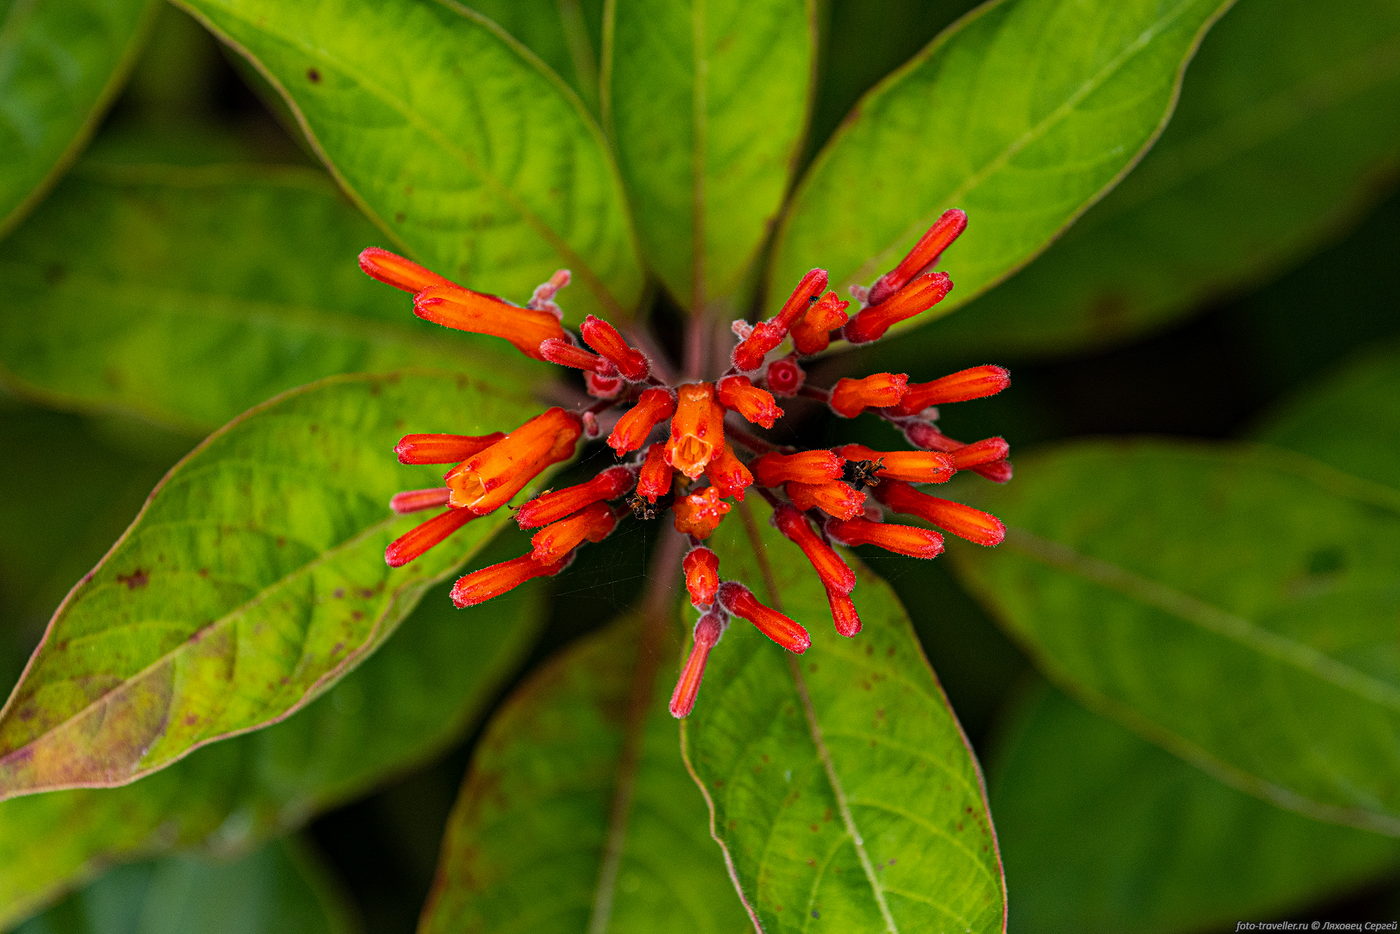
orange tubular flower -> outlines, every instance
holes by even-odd
[[[610,434],[607,442],[619,456],[625,453],[640,449],[657,425],[671,417],[676,409],[675,395],[667,388],[650,388],[641,393],[635,406],[621,417]]]
[[[862,624],[854,603],[848,595],[828,590],[827,595],[833,618],[833,623],[838,634],[849,638],[860,632]]]
[[[889,551],[917,558],[932,559],[945,550],[942,536],[931,530],[910,526],[874,522],[858,517],[850,520],[835,520],[827,522],[826,529],[833,539],[847,545],[874,545]]]
[[[920,314],[944,299],[952,287],[952,282],[944,272],[934,272],[917,277],[882,303],[862,309],[842,330],[846,340],[852,343],[866,343],[880,338],[894,324]]]
[[[767,354],[776,348],[787,335],[789,331],[826,287],[828,280],[827,271],[820,269],[813,269],[806,274],[775,317],[754,326],[749,336],[739,343],[733,351],[734,367],[742,371],[751,371],[759,368]]]
[[[740,501],[744,499],[745,491],[754,481],[753,475],[735,453],[729,444],[725,444],[705,468],[705,475],[709,478],[721,497],[728,498],[732,497]]]
[[[587,482],[543,494],[524,504],[517,511],[515,516],[518,526],[523,529],[535,528],[549,524],[572,514],[596,502],[615,499],[623,495],[633,486],[635,474],[630,468],[620,466],[606,469]]]
[[[632,382],[644,380],[650,375],[650,364],[645,355],[628,345],[619,332],[610,324],[590,314],[579,328],[586,344],[613,364],[621,375]]]
[[[654,504],[660,497],[668,495],[671,491],[673,471],[666,461],[664,442],[657,442],[650,446],[639,471],[636,494]]]
[[[457,606],[470,606],[500,595],[533,578],[559,573],[586,543],[601,541],[624,522],[649,522],[666,517],[690,546],[681,558],[681,540],[666,529],[656,555],[679,560],[688,597],[700,616],[669,707],[675,717],[692,711],[709,657],[733,617],[743,617],[783,648],[801,654],[811,645],[808,631],[777,608],[760,602],[743,582],[720,579],[718,554],[701,543],[713,534],[736,503],[771,507],[773,525],[802,551],[826,593],[836,633],[849,638],[863,625],[852,596],[858,576],[835,545],[875,545],[903,555],[929,559],[943,551],[944,537],[927,527],[879,522],[885,511],[909,514],[980,545],[996,545],[1006,533],[1000,521],[980,510],[924,494],[910,484],[942,483],[964,468],[1001,483],[1011,478],[1007,443],[998,436],[965,445],[938,430],[939,406],[994,394],[1010,384],[1006,369],[984,364],[911,386],[907,373],[880,373],[810,388],[800,358],[826,351],[833,341],[868,342],[941,300],[952,286],[947,274],[929,270],[967,224],[962,211],[947,211],[895,267],[866,288],[852,287],[858,308],[829,291],[826,270],[808,271],[772,318],[753,324],[733,322],[734,344],[722,372],[694,371],[725,356],[718,322],[701,320],[686,336],[701,343],[684,349],[686,382],[671,379],[676,364],[643,351],[651,345],[590,314],[575,333],[564,327],[558,296],[571,279],[568,270],[556,270],[523,307],[468,289],[385,250],[365,250],[359,264],[373,278],[412,293],[417,315],[446,326],[505,338],[529,356],[566,367],[591,398],[574,406],[549,408],[510,432],[482,435],[410,434],[395,449],[403,464],[451,464],[442,487],[407,490],[391,498],[391,510],[432,515],[386,548],[386,560],[395,567],[422,555],[475,517],[499,508],[550,466],[571,457],[580,439],[605,437],[611,452],[588,479],[517,504],[516,523],[533,531],[529,554],[461,576],[451,594]],[[825,401],[836,415],[853,419],[868,410],[903,433],[913,450],[880,451],[858,443],[804,451],[779,421],[785,414],[776,399],[798,396]],[[781,442],[755,434],[749,424],[781,433]],[[867,490],[883,505],[867,504]]]
[[[505,438],[505,432],[496,432],[480,436],[470,436],[450,434],[410,434],[403,437],[395,448],[399,462],[405,464],[435,464],[458,463]]]
[[[697,546],[689,551],[683,559],[682,566],[686,586],[692,605],[698,608],[709,607],[714,601],[719,587],[718,568],[718,556],[711,550],[703,546]]]
[[[879,478],[895,479],[915,483],[944,483],[952,477],[956,469],[948,455],[931,451],[898,451],[888,452],[876,451],[863,445],[849,444],[835,450],[849,462],[867,461],[876,463],[875,475]]]
[[[705,539],[716,529],[723,518],[732,508],[731,504],[720,498],[720,491],[712,485],[697,493],[691,494],[677,500],[672,508],[674,515],[674,527],[679,533],[691,535],[698,539]]]
[[[963,370],[929,382],[910,385],[906,394],[896,409],[896,415],[913,415],[931,406],[941,405],[987,397],[999,393],[1010,384],[1009,372],[1001,366],[985,365]]]
[[[754,460],[750,467],[759,486],[771,487],[792,481],[808,484],[817,484],[841,478],[845,465],[844,459],[834,452],[826,450],[809,450],[793,454],[767,453]]]
[[[776,405],[773,395],[767,391],[753,386],[750,378],[740,375],[732,375],[722,378],[716,385],[718,400],[725,408],[736,412],[747,421],[770,429],[785,412]]]
[[[937,261],[941,253],[966,229],[967,217],[963,211],[956,209],[945,211],[894,269],[877,279],[870,289],[867,300],[869,305],[878,305],[900,290],[917,274]]]
[[[559,520],[539,530],[532,538],[532,559],[541,564],[547,564],[557,561],[584,541],[598,542],[607,537],[615,528],[617,516],[606,503],[596,502],[575,514]]]
[[[472,572],[458,579],[451,592],[451,598],[457,607],[473,606],[503,594],[532,579],[556,574],[570,563],[568,557],[548,565],[539,563],[529,554]]]
[[[875,490],[876,498],[896,512],[918,517],[952,534],[977,544],[990,547],[1001,543],[1005,536],[1005,525],[994,516],[969,506],[925,494],[906,484],[895,481],[880,484]]]
[[[414,310],[419,317],[454,329],[504,338],[529,357],[545,360],[539,349],[541,342],[552,338],[566,341],[566,333],[557,319],[547,312],[518,307],[493,296],[453,286],[430,286],[415,295]]]
[[[765,635],[781,646],[796,654],[802,654],[810,645],[810,635],[802,626],[778,611],[760,602],[747,587],[733,581],[725,581],[719,588],[718,597],[721,604],[728,612],[751,622]]]
[[[448,509],[414,528],[387,546],[385,554],[386,563],[391,567],[400,567],[420,556],[477,516],[469,511],[460,509]]]
[[[710,651],[719,640],[724,630],[724,620],[721,614],[711,612],[701,616],[694,628],[692,649],[686,660],[670,701],[669,710],[675,718],[685,718],[693,709]]]
[[[792,506],[780,505],[774,510],[773,517],[774,524],[785,537],[797,544],[812,565],[826,590],[848,594],[854,589],[856,582],[855,574],[842,558],[824,541],[818,536],[802,513]]]
[[[905,374],[877,373],[863,379],[841,378],[831,390],[829,405],[833,411],[845,418],[853,418],[868,408],[883,408],[896,405],[900,402],[906,391],[907,378]]]
[[[360,267],[366,274],[379,281],[410,293],[417,293],[430,287],[441,286],[460,289],[455,283],[401,256],[380,248],[371,247],[363,250],[358,259]]]
[[[390,507],[393,512],[400,514],[407,514],[431,508],[448,506],[451,492],[444,486],[425,489],[401,492],[391,498]]]
[[[713,383],[702,382],[682,385],[677,391],[678,399],[676,411],[671,421],[670,439],[667,445],[667,458],[672,467],[692,480],[700,476],[724,443],[724,410],[716,400]]]
[[[830,343],[830,336],[832,331],[845,325],[849,318],[846,308],[850,305],[849,301],[841,300],[835,292],[830,292],[809,308],[807,312],[790,330],[797,352],[804,355],[813,355],[826,350]]]
[[[504,439],[476,454],[448,472],[445,478],[451,493],[451,505],[481,515],[500,507],[547,467],[571,457],[576,443],[582,432],[582,419],[556,406],[527,421]]]
[[[815,508],[839,519],[853,518],[864,513],[865,495],[842,481],[831,481],[818,484],[789,482],[784,485],[784,490],[792,504],[803,510]]]

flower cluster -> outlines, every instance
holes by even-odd
[[[715,378],[671,379],[661,362],[600,318],[587,316],[577,337],[563,327],[554,296],[568,281],[567,270],[554,274],[523,307],[467,289],[390,252],[370,247],[359,256],[368,275],[413,294],[416,314],[444,326],[506,339],[528,356],[582,371],[589,400],[574,411],[553,406],[510,431],[485,435],[409,434],[395,448],[404,464],[452,464],[441,487],[399,493],[390,504],[396,512],[443,509],[387,547],[386,559],[392,567],[412,561],[468,522],[501,508],[546,468],[571,458],[580,439],[605,436],[617,461],[586,482],[537,495],[514,510],[519,527],[534,530],[528,554],[461,576],[451,594],[462,608],[496,597],[530,579],[559,573],[584,543],[602,541],[628,517],[653,521],[666,515],[690,544],[681,566],[689,599],[701,615],[669,709],[679,718],[692,710],[708,656],[733,616],[743,618],[787,650],[802,654],[811,642],[805,627],[759,599],[740,581],[722,578],[717,554],[703,544],[737,502],[753,491],[771,507],[771,522],[803,553],[826,590],[835,629],[843,636],[855,636],[862,624],[851,597],[856,575],[831,543],[877,546],[902,555],[931,559],[944,549],[942,534],[927,527],[886,521],[887,512],[911,517],[980,545],[996,545],[1005,534],[1001,521],[983,511],[926,493],[918,487],[944,483],[962,469],[1002,483],[1011,477],[1007,443],[999,436],[964,444],[939,431],[937,406],[992,395],[1009,385],[1006,369],[980,365],[927,382],[910,384],[907,374],[885,373],[839,380],[827,390],[808,385],[801,361],[841,339],[856,345],[879,339],[894,325],[941,302],[953,285],[945,272],[927,271],[965,228],[966,215],[954,209],[941,217],[898,265],[866,289],[852,289],[858,307],[827,290],[828,274],[819,268],[806,274],[774,317],[755,324],[735,322],[731,366]],[[799,450],[773,443],[754,430],[771,428],[785,414],[777,399],[814,399],[845,419],[871,412],[899,430],[913,449],[885,451],[851,443],[831,449]]]

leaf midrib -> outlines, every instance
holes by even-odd
[[[344,62],[329,58],[327,51],[303,42],[302,38],[270,29],[266,23],[256,23],[225,4],[223,11],[255,32],[268,35],[326,65],[333,65],[344,75],[402,117],[407,123],[472,172],[505,204],[558,253],[572,271],[587,283],[588,287],[605,307],[620,317],[626,314],[621,304],[606,286],[597,272],[548,224],[532,209],[514,195],[510,188],[492,173],[486,171],[469,152],[456,146],[428,120],[420,119],[417,113],[401,105],[399,99],[368,79]],[[305,120],[303,108],[284,91],[288,105],[301,117],[308,136],[317,136]],[[460,12],[444,2],[441,7],[460,16]],[[580,112],[579,118],[586,123],[588,118]],[[466,22],[476,24],[469,17],[461,17]]]
[[[1080,102],[1096,91],[1116,72],[1147,47],[1151,41],[1195,4],[1195,0],[1182,0],[1173,12],[1156,20],[1122,51],[1112,58],[1053,110],[970,176],[937,203],[941,205],[952,205],[961,202],[973,190],[1027,147],[1048,133]],[[889,258],[900,251],[925,231],[935,215],[927,215],[915,221],[893,238],[889,246],[880,250],[846,278],[850,281],[863,282],[872,279],[878,271],[889,264]],[[1165,120],[1158,123],[1158,130]]]
[[[1357,697],[1380,705],[1400,714],[1400,687],[1370,675],[1303,643],[1264,629],[1247,618],[1230,612],[1162,582],[1148,578],[1112,562],[1087,555],[1067,545],[1044,538],[1020,528],[1008,529],[1004,546],[1046,566],[1077,574],[1082,579],[1177,617],[1203,631],[1234,642],[1262,656],[1321,680]]]

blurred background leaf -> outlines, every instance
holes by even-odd
[[[1288,0],[1252,0],[1234,9],[1208,34],[1185,76],[1180,107],[1160,140],[1128,178],[1027,269],[987,295],[972,313],[952,316],[935,337],[976,353],[1017,354],[1064,353],[1124,340],[1200,310],[1208,301],[1268,279],[1353,224],[1400,172],[1400,139],[1393,115],[1400,111],[1400,7],[1389,0],[1365,0],[1343,17],[1327,6]]]
[[[353,934],[360,929],[336,887],[312,852],[294,839],[273,842],[235,860],[180,856],[121,867],[16,929],[15,934],[182,934],[199,931],[227,934],[258,934],[279,930],[310,934]]]
[[[220,36],[250,58],[286,98],[320,155],[361,208],[417,259],[445,275],[521,302],[557,267],[570,267],[575,277],[565,305],[574,321],[593,311],[623,320],[636,312],[642,281],[618,176],[600,133],[578,98],[535,58],[492,24],[458,7],[394,0],[367,7],[343,0],[310,8],[266,0],[232,3],[221,0],[178,0]]]
[[[1085,711],[1059,693],[1040,685],[1010,710],[1002,738],[990,757],[989,784],[1012,897],[1011,932],[1079,931],[1085,934],[1170,934],[1231,928],[1236,920],[1295,917],[1324,898],[1356,889],[1400,867],[1400,843],[1392,838],[1304,818],[1229,787],[1116,724]]]
[[[745,621],[735,618],[711,656],[695,711],[682,727],[686,760],[710,802],[712,831],[730,856],[745,898],[768,930],[804,930],[818,920],[838,931],[898,929],[938,919],[941,925],[977,932],[1002,931],[1005,900],[1000,864],[978,767],[897,601],[885,584],[866,572],[853,595],[865,626],[856,639],[843,639],[832,629],[825,591],[794,545],[740,506],[710,541],[724,578],[748,581],[759,598],[809,626],[813,646],[800,659],[782,650]]]
[[[129,72],[156,8],[154,0],[8,0],[0,5],[0,238],[6,234],[43,195],[85,142]]]
[[[489,18],[518,40],[568,83],[595,115],[599,101],[599,63],[602,45],[603,0],[554,0],[542,14],[543,4],[520,3],[516,0],[473,0],[465,5]]]
[[[658,4],[642,0],[617,0],[609,5],[608,58],[605,64],[604,112],[648,264],[685,309],[725,319],[743,315],[742,290],[790,186],[808,120],[814,79],[816,38],[812,0],[773,0],[759,5],[738,0],[696,0]]]
[[[974,560],[955,550],[956,569],[1055,681],[1096,709],[1121,719],[1147,737],[1255,794],[1308,814],[1400,834],[1400,800],[1393,778],[1400,770],[1400,751],[1380,739],[1400,729],[1400,647],[1393,638],[1394,608],[1400,604],[1400,496],[1279,449],[1119,441],[1069,444],[1020,459],[1018,466],[1037,480],[997,489],[983,498],[1011,529],[1003,546]]]
[[[451,425],[417,424],[426,431],[449,428],[478,434],[521,422],[536,409],[529,397],[460,375],[423,375],[332,378],[253,409],[216,433],[171,471],[123,538],[64,602],[0,717],[0,793],[6,796],[56,788],[120,784],[172,763],[195,747],[285,717],[335,681],[389,635],[429,585],[458,567],[509,516],[497,514],[476,519],[456,534],[451,547],[432,551],[400,570],[386,567],[383,547],[424,518],[389,513],[387,501],[399,489],[441,484],[439,467],[405,468],[387,455],[408,423],[436,410],[457,412]]]
[[[194,434],[211,430],[238,413],[280,392],[340,372],[383,372],[408,366],[491,372],[506,381],[509,372],[491,364],[507,353],[500,341],[441,328],[415,318],[408,295],[370,280],[354,261],[363,247],[382,242],[382,235],[339,196],[322,173],[296,168],[240,166],[89,165],[74,172],[12,238],[0,263],[0,299],[15,310],[0,318],[0,363],[22,392],[63,408],[126,411]],[[230,237],[230,231],[256,231],[255,235]]]
[[[677,725],[664,704],[677,648],[667,626],[632,615],[573,645],[533,675],[496,714],[482,739],[449,826],[436,885],[423,917],[421,931],[502,930],[651,932],[661,927],[690,932],[732,932],[746,929],[749,923],[727,875],[722,856],[707,835],[703,800],[683,767],[676,745]]]
[[[298,827],[327,810],[386,783],[437,754],[469,729],[521,662],[542,621],[543,593],[522,590],[467,612],[452,607],[445,587],[435,588],[386,643],[361,665],[304,709],[274,726],[197,750],[187,758],[139,782],[119,788],[60,791],[0,801],[0,925],[14,921],[66,889],[109,866],[174,848],[201,850],[224,857],[245,853],[260,841]],[[507,556],[495,545],[482,558]]]
[[[1203,33],[1230,3],[1217,0],[1183,0],[1165,5],[1143,0],[1105,4],[1079,0],[1025,0],[988,4],[941,35],[918,56],[864,97],[803,178],[777,233],[769,290],[782,294],[818,257],[841,294],[848,285],[868,285],[894,265],[943,210],[959,206],[975,220],[977,234],[961,241],[944,262],[959,286],[938,310],[944,313],[988,288],[1023,265],[1119,179],[1157,135],[1174,105],[1180,75]]]

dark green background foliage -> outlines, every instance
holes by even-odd
[[[1000,0],[745,0],[476,1],[0,0],[0,675],[18,687],[0,717],[0,925],[29,932],[534,931],[1003,931],[1176,934],[1281,918],[1388,921],[1400,917],[1400,128],[1400,8],[1391,0]],[[396,248],[473,287],[521,300],[558,266],[576,276],[561,300],[571,321],[596,312],[674,337],[688,315],[765,316],[806,268],[828,267],[834,288],[872,281],[943,210],[958,206],[972,223],[944,261],[958,288],[930,319],[881,344],[817,361],[813,379],[892,368],[921,379],[991,361],[1013,370],[1010,391],[945,412],[949,435],[1010,439],[1018,473],[1007,487],[957,481],[956,497],[1001,515],[1011,531],[993,552],[957,541],[931,565],[859,548],[864,633],[844,641],[822,626],[824,596],[768,526],[736,513],[713,542],[729,572],[778,585],[767,595],[813,628],[813,648],[799,660],[739,626],[717,648],[694,715],[679,728],[664,705],[692,613],[640,605],[655,531],[633,523],[559,575],[467,612],[452,609],[441,581],[525,548],[498,516],[398,572],[383,566],[383,545],[413,523],[386,513],[388,495],[432,478],[393,462],[392,442],[407,430],[477,433],[518,425],[550,371],[484,339],[426,326],[353,263],[364,245]],[[804,426],[825,443],[890,441],[847,422]],[[554,484],[606,461],[589,451]]]

